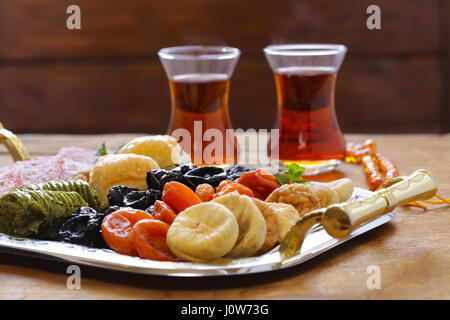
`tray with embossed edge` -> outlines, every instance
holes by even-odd
[[[413,201],[429,199],[435,195],[438,187],[436,179],[431,172],[425,169],[419,169],[407,177],[397,177],[386,182],[375,192],[368,191],[360,188],[355,188],[350,201],[316,210],[305,215],[291,229],[278,246],[266,254],[255,257],[236,259],[222,259],[209,263],[177,262],[166,262],[149,260],[119,254],[111,250],[90,248],[62,242],[31,239],[16,237],[0,233],[0,250],[35,257],[66,261],[72,263],[128,272],[157,275],[187,277],[217,276],[247,274],[277,270],[300,264],[336,246],[389,221],[395,216],[395,206]],[[14,134],[3,127],[0,122],[0,142],[6,145],[14,160],[24,160],[30,157]]]
[[[341,239],[337,239],[330,236],[320,224],[312,228],[307,235],[299,253],[291,257],[282,263],[279,249],[279,245],[269,252],[261,256],[237,259],[222,259],[209,263],[177,262],[166,262],[149,260],[119,254],[110,249],[98,249],[56,241],[47,241],[16,237],[0,233],[0,250],[10,253],[14,253],[47,259],[67,261],[71,263],[127,272],[154,275],[186,277],[220,276],[249,274],[276,270],[300,264],[355,237],[379,226],[391,220],[395,214],[395,210],[378,217],[357,228],[346,237]],[[352,200],[371,195],[372,192],[355,187]]]

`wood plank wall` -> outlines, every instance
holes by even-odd
[[[450,132],[449,92],[449,0],[282,0],[233,0],[221,1],[199,0],[107,0],[0,0],[0,121],[12,130],[19,132],[93,133],[100,132],[165,132],[169,118],[169,91],[166,78],[156,53],[162,47],[187,44],[225,44],[241,48],[242,54],[232,79],[230,98],[230,111],[234,127],[270,128],[276,116],[276,95],[272,73],[261,51],[267,44],[290,42],[324,42],[345,44],[350,49],[338,77],[336,104],[338,118],[343,132]],[[80,5],[82,13],[82,30],[71,31],[66,28],[66,8],[71,4]],[[375,3],[381,7],[382,30],[366,29],[366,7]]]

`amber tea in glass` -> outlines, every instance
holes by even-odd
[[[346,50],[345,46],[339,45],[277,45],[265,48],[265,54],[274,73],[277,92],[278,115],[276,125],[279,130],[279,140],[272,143],[277,144],[279,160],[284,164],[295,162],[307,168],[306,174],[316,174],[332,170],[345,158],[345,141],[336,117],[334,101],[337,72],[343,60]]]
[[[238,49],[229,47],[209,46],[184,46],[161,49],[158,53],[168,76],[172,103],[171,108],[171,119],[168,130],[170,135],[179,129],[185,129],[190,132],[191,140],[186,151],[190,153],[193,162],[199,164],[221,164],[229,162],[235,162],[237,158],[237,146],[235,137],[225,131],[232,128],[228,108],[228,97],[230,85],[230,78],[240,54]],[[204,152],[208,147],[220,135],[222,148],[218,150],[213,149],[210,153]],[[209,139],[208,134],[212,130],[219,134]],[[198,136],[206,133],[206,137],[199,141]]]

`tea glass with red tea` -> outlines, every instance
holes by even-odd
[[[219,164],[235,162],[237,158],[237,146],[235,136],[228,129],[232,129],[228,108],[228,100],[230,85],[230,79],[240,55],[239,49],[225,46],[179,46],[161,49],[158,54],[169,80],[171,99],[171,115],[168,133],[176,136],[182,136],[179,141],[185,151],[191,155],[192,162],[198,164]],[[181,129],[187,130],[190,134],[190,138],[186,137]]]
[[[306,175],[318,174],[333,170],[345,157],[345,141],[337,120],[335,110],[335,91],[337,74],[344,58],[347,49],[344,45],[334,44],[285,44],[281,45],[270,45],[263,50],[274,75],[277,93],[278,114],[276,123],[276,127],[279,131],[279,140],[269,142],[269,156],[271,156],[271,150],[277,150],[280,164],[296,163],[306,167]]]

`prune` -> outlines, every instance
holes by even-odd
[[[59,232],[58,239],[66,242],[98,248],[106,248],[108,247],[104,241],[101,232],[101,224],[105,215],[101,213],[98,213],[93,209],[89,207],[81,207],[77,212],[69,216],[67,220],[61,225]]]
[[[155,201],[161,199],[161,193],[159,190],[155,190],[151,189],[146,191],[134,191],[129,193],[125,196],[123,201],[125,206],[130,207],[135,209],[144,210],[153,205]]]
[[[182,174],[186,174],[187,172],[197,168],[198,167],[194,164],[190,163],[189,164],[185,164],[178,166],[170,171],[173,172],[178,172]]]
[[[152,170],[147,173],[147,185],[150,190],[158,190],[162,192],[164,185],[168,182],[172,181],[176,181],[182,183],[195,190],[195,186],[190,180],[186,178],[182,172],[189,168],[180,168],[180,170],[168,170],[158,169]]]
[[[112,206],[111,206],[104,211],[104,214],[105,216],[110,214],[111,213],[116,211],[120,209],[122,207],[120,207],[116,205]]]
[[[241,166],[242,165],[233,165],[225,169],[225,171],[227,175],[227,179],[229,180],[236,181],[240,178],[243,173],[248,172],[253,170],[253,169]]]
[[[123,209],[134,209],[130,207],[125,207],[121,206],[123,207],[115,206],[111,206],[109,207],[103,212],[104,216],[106,216],[116,211]]]
[[[170,172],[168,170],[160,169],[154,169],[147,172],[147,174],[146,181],[149,189],[160,190],[162,190],[161,182],[160,182],[163,176],[168,172]]]
[[[227,175],[225,171],[221,168],[213,166],[205,166],[203,167],[199,167],[195,169],[188,171],[185,175],[196,187],[200,184],[207,183],[217,188],[220,182],[227,179]]]
[[[212,177],[216,175],[224,173],[224,169],[214,166],[202,166],[204,167],[199,167],[194,169],[187,172],[185,173],[188,175],[205,177],[206,178]]]
[[[124,202],[123,201],[125,196],[131,192],[135,191],[139,191],[138,190],[137,188],[133,188],[120,185],[115,186],[111,187],[107,197],[109,202],[110,206],[120,206],[118,207],[124,206]]]
[[[195,191],[196,187],[201,184],[206,183],[216,187],[224,180],[238,180],[242,173],[252,170],[239,165],[232,166],[225,170],[219,167],[213,166],[208,166],[198,167],[194,164],[183,164],[171,170],[156,169],[152,170],[147,173],[147,184],[150,189],[162,191],[166,183],[172,181],[180,182]]]

